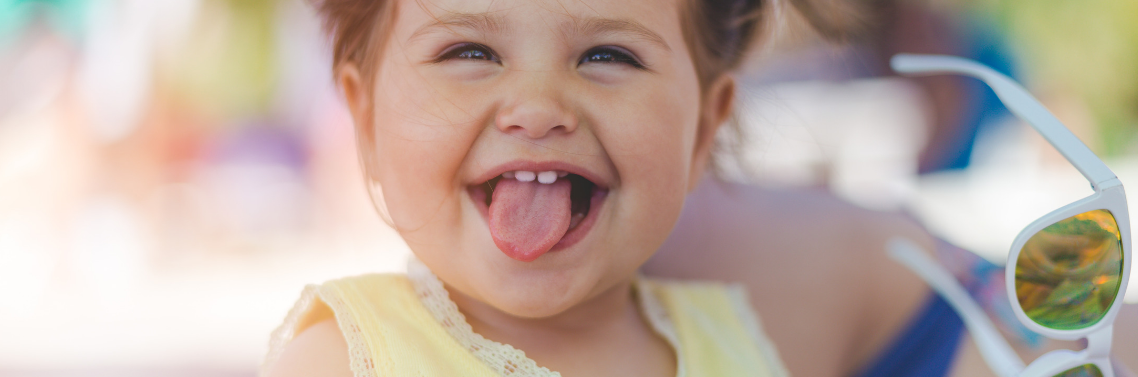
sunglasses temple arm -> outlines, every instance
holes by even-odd
[[[953,276],[911,241],[900,237],[894,237],[887,242],[887,250],[890,257],[916,273],[953,308],[963,321],[986,362],[995,374],[1001,377],[1016,377],[1024,370],[1025,366],[1022,360],[1009,344],[999,333],[995,326],[980,307]]]
[[[891,66],[896,72],[912,76],[948,73],[961,74],[979,79],[989,85],[1010,111],[1031,125],[1063,155],[1086,177],[1096,191],[1112,186],[1117,179],[1115,174],[1083,143],[1034,97],[1027,90],[1010,78],[977,62],[959,57],[938,55],[896,54],[891,60]]]

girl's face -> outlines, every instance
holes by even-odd
[[[453,289],[507,313],[525,318],[555,315],[630,278],[667,237],[682,208],[684,197],[703,169],[716,127],[730,111],[731,79],[721,77],[704,97],[681,30],[680,2],[640,1],[515,0],[435,0],[398,2],[393,25],[378,59],[372,91],[363,90],[356,68],[341,69],[340,81],[359,126],[370,177],[378,182],[391,220],[417,257]],[[535,172],[546,183],[556,174],[560,176],[553,185],[531,181],[523,171]]]

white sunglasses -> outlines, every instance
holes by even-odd
[[[906,75],[957,74],[975,77],[989,85],[1009,110],[1032,126],[1081,172],[1091,184],[1094,194],[1058,209],[1036,220],[1020,232],[1012,246],[1005,271],[1008,294],[1017,319],[1033,331],[1050,338],[1065,340],[1087,339],[1087,347],[1081,351],[1057,350],[1045,354],[1026,366],[956,279],[909,240],[894,237],[887,246],[890,256],[916,272],[960,314],[984,358],[995,373],[1003,377],[1072,377],[1081,376],[1114,377],[1110,354],[1114,321],[1121,307],[1130,273],[1131,247],[1129,218],[1123,186],[1114,173],[1037,100],[1012,79],[974,61],[950,56],[900,54],[892,57],[891,66],[896,71]]]

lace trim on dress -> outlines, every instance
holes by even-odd
[[[738,285],[729,285],[726,291],[738,318],[743,321],[743,325],[755,343],[759,348],[766,360],[773,375],[777,377],[786,377],[790,376],[789,372],[782,362],[777,350],[763,331],[757,315],[752,309],[745,288]]]
[[[285,346],[295,337],[296,326],[303,315],[309,311],[316,296],[316,286],[309,285],[303,290],[300,298],[289,311],[283,323],[271,333],[268,352],[260,367],[258,376],[267,376],[270,371],[269,368],[276,364],[284,350]]]
[[[537,377],[541,376],[560,377],[560,373],[538,366],[535,361],[525,356],[524,352],[509,345],[489,340],[474,331],[456,305],[450,298],[442,283],[427,267],[413,257],[409,262],[408,275],[417,294],[425,307],[454,339],[492,370],[504,377]]]
[[[343,302],[337,295],[328,293],[326,287],[310,285],[303,290],[301,297],[287,315],[284,321],[271,335],[268,353],[259,371],[259,376],[268,376],[269,368],[276,364],[284,350],[285,346],[297,336],[296,327],[301,319],[310,312],[318,299],[330,308],[334,314],[338,325],[348,346],[350,362],[350,367],[355,377],[377,377],[370,352],[355,321],[347,311]]]
[[[641,312],[655,332],[666,340],[673,350],[677,362],[676,369],[677,377],[686,377],[686,366],[678,338],[678,333],[667,311],[653,291],[645,287],[643,277],[638,277],[634,285],[635,291],[637,295]]]
[[[364,339],[362,332],[339,295],[333,294],[326,286],[319,290],[320,298],[335,314],[336,320],[347,344],[351,369],[354,377],[377,377],[375,366],[370,349]]]
[[[538,366],[535,361],[525,356],[524,352],[509,345],[490,340],[475,332],[449,296],[442,283],[427,267],[413,257],[408,264],[408,276],[421,301],[426,308],[452,337],[484,364],[497,373],[505,377],[540,376],[560,376],[560,373]],[[634,287],[641,311],[655,332],[666,340],[672,348],[677,358],[677,377],[685,377],[685,362],[680,350],[677,332],[665,309],[651,290],[645,288],[638,278]]]

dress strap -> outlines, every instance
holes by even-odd
[[[745,290],[740,286],[706,282],[685,282],[645,279],[642,284],[657,296],[674,325],[680,346],[679,351],[684,357],[685,370],[688,376],[759,376],[782,377],[789,375],[772,344],[763,333],[757,317],[750,309]]]
[[[268,368],[276,364],[284,350],[285,346],[306,329],[326,319],[335,318],[347,344],[349,353],[350,367],[354,377],[378,377],[374,368],[371,350],[364,338],[365,336],[356,320],[341,298],[325,285],[307,285],[297,302],[287,315],[283,323],[272,333],[268,352],[260,368],[259,376],[266,376],[269,372]]]
[[[526,356],[524,352],[509,345],[490,340],[475,332],[449,296],[441,281],[424,265],[416,259],[410,259],[408,267],[408,276],[423,305],[435,319],[455,340],[484,364],[499,375],[513,377],[560,377],[560,373],[538,366],[536,362]]]

